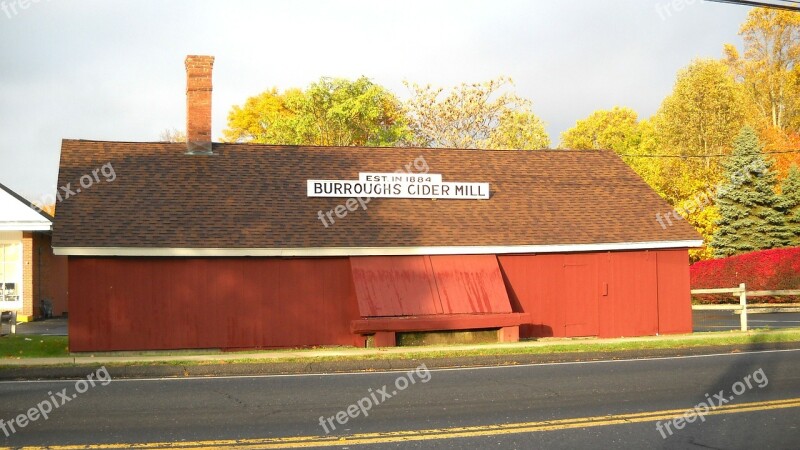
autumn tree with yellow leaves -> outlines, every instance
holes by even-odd
[[[411,92],[410,98],[405,104],[414,145],[426,147],[480,149],[540,149],[549,147],[550,141],[543,122],[531,111],[531,102],[510,90],[513,85],[510,78],[499,77],[482,83],[465,83],[447,90],[445,88],[406,82],[406,86]]]

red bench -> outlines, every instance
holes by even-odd
[[[519,326],[530,322],[529,314],[523,313],[494,313],[492,314],[445,314],[389,317],[372,317],[359,319],[351,321],[351,330],[354,334],[369,335],[374,334],[374,342],[377,347],[388,347],[395,346],[397,332],[451,331],[462,331],[482,329],[498,329],[498,342],[517,342],[519,338]]]

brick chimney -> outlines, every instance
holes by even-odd
[[[187,120],[186,124],[187,154],[212,154],[211,132],[212,71],[214,60],[213,56],[188,55],[185,60],[187,80],[186,94],[187,102]]]

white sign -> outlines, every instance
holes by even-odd
[[[358,180],[307,180],[307,197],[328,197],[343,198],[360,197],[385,198],[450,199],[490,199],[489,183],[451,182],[444,182],[440,174],[377,173],[369,172],[361,172]]]
[[[439,174],[430,174],[426,173],[420,174],[412,174],[389,172],[391,173],[374,172],[361,172],[359,175],[359,181],[365,182],[384,181],[398,182],[407,181],[413,182],[417,179],[423,179],[435,183],[442,183],[442,176]]]

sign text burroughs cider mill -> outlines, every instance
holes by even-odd
[[[458,199],[489,199],[489,183],[451,182],[443,182],[441,174],[410,174],[361,172],[358,180],[307,180],[307,197],[339,197],[337,198],[360,196],[377,198]]]

